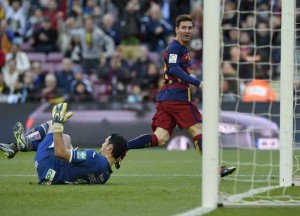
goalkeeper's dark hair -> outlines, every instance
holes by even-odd
[[[120,161],[125,157],[127,149],[127,140],[122,136],[116,133],[112,133],[109,140],[109,144],[112,144],[113,146],[112,155],[116,160],[115,165],[117,169],[120,168]]]
[[[176,27],[179,27],[181,22],[187,21],[191,21],[193,24],[194,27],[194,22],[192,16],[187,14],[183,14],[178,16],[177,15],[176,22]]]

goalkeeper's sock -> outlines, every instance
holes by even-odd
[[[193,137],[195,147],[200,154],[202,155],[202,134],[198,134],[200,135],[196,135],[195,137]]]
[[[49,123],[47,122],[44,123],[32,129],[26,134],[28,139],[32,142],[32,151],[36,151],[40,142],[44,139],[48,132],[49,128]]]
[[[130,149],[138,149],[152,147],[158,146],[158,139],[156,135],[154,134],[145,134],[129,141],[127,145],[127,148]]]

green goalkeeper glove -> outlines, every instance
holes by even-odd
[[[60,103],[56,105],[55,105],[52,110],[52,115],[53,127],[53,131],[56,132],[60,132],[62,133],[64,128],[63,125],[63,123],[67,120],[69,115],[68,113],[66,114],[67,107],[67,103]]]
[[[71,112],[67,112],[64,117],[63,123],[67,122],[73,115],[73,112],[69,111]]]

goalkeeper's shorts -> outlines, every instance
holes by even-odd
[[[64,184],[65,172],[67,166],[66,162],[56,157],[55,156],[54,150],[53,133],[48,133],[44,139],[39,143],[36,154],[35,159],[35,163],[37,174],[38,174],[39,184]]]

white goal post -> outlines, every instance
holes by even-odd
[[[219,111],[219,73],[220,57],[219,53],[220,47],[219,43],[220,37],[220,0],[204,0],[204,27],[203,42],[204,40],[203,49],[203,109],[203,143],[202,174],[202,206],[205,208],[216,208],[218,201],[218,185],[219,177],[217,177],[219,160],[219,141],[218,137]],[[209,142],[209,146],[205,144]]]
[[[295,73],[295,22],[296,0],[282,0],[281,23],[281,47],[280,76],[280,102],[279,149],[260,150],[256,148],[248,150],[253,156],[253,161],[249,163],[237,161],[234,165],[239,166],[236,173],[221,180],[217,170],[220,165],[220,134],[219,130],[221,106],[220,91],[221,45],[222,41],[220,36],[221,16],[221,6],[219,0],[203,0],[204,15],[203,46],[203,80],[204,84],[203,91],[203,142],[202,175],[202,208],[207,209],[214,209],[220,205],[232,205],[244,205],[248,206],[255,205],[269,205],[276,206],[300,205],[300,199],[292,196],[284,197],[287,187],[293,186],[293,170],[295,165],[293,159],[294,144],[295,140],[294,88],[293,86]],[[269,165],[271,170],[264,173],[268,180],[263,180],[257,179],[257,170],[267,167],[265,164],[260,164],[257,159],[263,151],[271,153],[266,153],[270,158]],[[240,180],[241,170],[248,165],[254,167],[249,174],[249,178],[244,176]],[[220,190],[222,184],[233,185],[233,194],[223,193]],[[249,191],[241,192],[238,183],[242,183],[252,180]],[[274,195],[271,191],[275,191],[282,188],[283,193]],[[240,160],[242,156],[240,149],[235,157]],[[263,194],[268,193],[265,195],[258,195],[258,199],[252,198],[258,194]],[[277,153],[279,153],[279,161],[276,160]],[[255,117],[255,112],[249,114]],[[280,173],[273,171],[278,169]],[[252,12],[256,14],[255,8]],[[276,162],[280,164],[271,164]],[[261,196],[263,201],[260,200]]]
[[[295,68],[294,64],[295,44],[295,5],[296,5],[294,0],[288,1],[282,1],[282,5],[281,48],[281,75],[280,84],[281,88],[280,95],[280,186],[292,186],[293,161],[293,95],[293,81]]]

